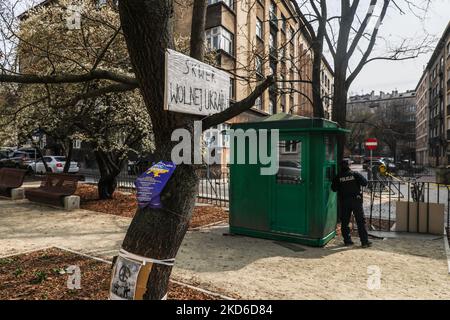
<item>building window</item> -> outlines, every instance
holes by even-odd
[[[269,113],[272,114],[277,114],[277,107],[276,96],[273,94],[271,94],[269,102]]]
[[[278,184],[296,184],[301,183],[302,177],[302,157],[301,153],[302,147],[302,141],[280,141],[279,146],[279,170],[276,178]]]
[[[257,56],[256,55],[255,62],[256,70],[257,74],[263,76],[263,62],[261,57]]]
[[[215,27],[205,31],[206,41],[208,46],[210,50],[222,50],[226,52],[231,55],[233,55],[234,37],[232,33],[222,27]]]
[[[269,47],[270,53],[271,55],[276,57],[277,55],[277,37],[276,32],[272,31],[270,32],[269,41]]]
[[[276,61],[272,59],[271,58],[270,63],[271,75],[274,75],[274,77],[277,73],[276,65]]]
[[[295,48],[295,34],[296,34],[293,28],[291,26],[290,29],[290,38],[287,40],[290,41],[293,45]]]
[[[298,152],[298,142],[296,141],[283,141],[281,142],[282,148],[282,154],[297,154]]]
[[[73,149],[81,149],[81,140],[76,139],[74,140],[73,141]]]
[[[230,89],[229,96],[230,94],[230,99],[235,100],[235,80],[232,78],[230,78]]]
[[[289,112],[287,113],[293,114],[294,112],[295,104],[294,100],[294,96],[292,95],[290,95],[289,100],[290,101],[289,104]]]
[[[262,110],[262,98],[261,96],[256,99],[254,107],[259,110]]]
[[[283,14],[281,19],[282,21],[282,26],[281,28],[284,33],[286,33],[287,29],[286,31],[287,22],[286,19],[284,15]]]
[[[220,134],[219,139],[219,146],[225,148],[230,148],[230,138],[229,131],[231,127],[229,124],[224,123],[224,124],[219,125],[218,128]]]
[[[98,0],[97,3],[97,7],[100,8],[107,5],[107,0]]]
[[[227,5],[229,8],[234,9],[234,0],[208,0],[208,5],[210,5],[221,2]]]
[[[281,97],[281,112],[286,113],[286,96],[284,93]]]
[[[277,18],[276,9],[276,5],[272,0],[270,5],[269,12],[269,17],[271,22],[277,25]]]
[[[260,39],[262,40],[263,38],[263,23],[258,17],[256,20],[256,36]]]

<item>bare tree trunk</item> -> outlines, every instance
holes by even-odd
[[[69,173],[70,166],[72,161],[73,151],[73,142],[70,138],[68,141],[68,149],[65,159],[66,157],[66,160],[63,172],[65,173]]]
[[[147,1],[119,1],[119,7],[121,20],[132,64],[137,77],[142,95],[152,119],[156,150],[155,154],[158,160],[170,161],[171,157],[171,150],[175,143],[170,140],[173,129],[183,127],[193,133],[193,117],[174,114],[164,111],[164,75],[165,53],[167,48],[173,47],[173,33],[172,29],[173,11],[173,0],[149,0]],[[127,251],[141,256],[163,260],[175,257],[187,230],[193,209],[198,188],[198,179],[192,166],[186,165],[180,165],[176,170],[161,195],[163,209],[150,209],[138,210],[131,224],[124,240],[123,247]],[[154,264],[150,274],[144,299],[162,299],[168,290],[168,283],[172,267]]]
[[[113,156],[101,150],[97,150],[93,153],[95,153],[96,160],[99,168],[100,173],[100,177],[99,181],[97,185],[99,198],[103,200],[108,199],[112,199],[115,191],[117,187],[117,177],[120,173],[122,166],[122,162],[112,158]]]
[[[190,48],[190,56],[198,60],[203,61],[205,52],[205,33],[204,33],[206,22],[207,0],[194,0],[193,8],[192,23],[191,31]]]
[[[346,123],[347,109],[346,111],[347,103],[347,89],[345,83],[345,71],[341,70],[335,73],[335,88],[333,100],[333,121],[337,122],[342,128],[346,128]],[[346,135],[339,135],[338,140],[338,161],[340,162],[344,157],[344,151],[346,140]]]
[[[326,29],[327,17],[327,11],[326,2],[322,0],[320,5],[321,13],[321,19],[318,20],[319,24],[316,37],[313,38],[312,48],[314,53],[313,64],[312,82],[313,94],[313,107],[314,117],[320,118],[324,118],[325,114],[323,104],[323,98],[321,94],[322,69],[324,42]]]

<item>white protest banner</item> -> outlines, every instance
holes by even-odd
[[[166,73],[165,96],[165,110],[176,112],[201,115],[209,115],[223,111],[229,107],[230,79],[230,75],[225,72],[180,53],[169,49],[166,55]]]

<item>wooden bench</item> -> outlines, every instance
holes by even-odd
[[[66,174],[59,174],[47,173],[39,188],[29,189],[25,190],[25,197],[29,200],[33,202],[43,203],[51,205],[64,207],[70,210],[79,207],[79,197],[72,197],[76,191],[80,177],[76,175]],[[76,203],[68,208],[67,198],[77,198],[78,206]]]
[[[27,172],[26,170],[11,168],[0,168],[0,196],[11,197],[13,190],[20,188],[23,184]]]

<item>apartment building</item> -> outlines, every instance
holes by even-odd
[[[429,77],[428,72],[425,70],[418,85],[416,89],[416,146],[416,162],[421,165],[429,165],[428,152],[428,121],[429,114],[428,110],[429,100],[429,88],[428,90]]]
[[[209,5],[207,10],[206,37],[208,48],[218,52],[218,65],[232,74],[232,97],[236,100],[240,100],[248,96],[259,82],[270,74],[276,74],[280,81],[265,92],[252,109],[230,121],[237,122],[249,121],[265,116],[282,112],[305,116],[312,116],[312,88],[310,84],[303,83],[299,80],[310,80],[312,76],[312,58],[310,50],[310,38],[302,24],[289,1],[281,0],[256,0],[252,1],[234,0],[208,0]],[[191,28],[192,1],[186,1],[185,6],[179,6],[176,13],[175,32],[182,36],[189,36]],[[330,66],[324,62],[324,72],[328,77],[323,83],[322,92],[326,95],[330,95],[333,79],[333,74]],[[327,110],[330,114],[331,103],[327,102]]]
[[[363,142],[368,138],[378,138],[379,144],[376,154],[384,156],[393,157],[397,159],[409,159],[414,160],[415,156],[415,147],[416,139],[415,135],[416,117],[416,92],[412,90],[400,93],[396,89],[390,93],[381,92],[377,95],[373,90],[370,94],[351,96],[347,103],[347,114],[348,118],[356,122],[363,121],[366,125],[366,136],[361,137]]]
[[[428,92],[428,97],[421,103],[426,103],[421,110],[423,115],[418,115],[418,119],[423,122],[424,117],[423,112],[427,114],[428,119],[426,123],[426,128],[428,135],[428,142],[426,146],[419,142],[420,148],[417,152],[422,152],[428,156],[428,164],[435,167],[442,166],[448,166],[450,163],[450,68],[450,22],[449,22],[433,54],[430,59],[419,83],[418,87],[423,86],[423,90]]]
[[[321,95],[323,103],[325,114],[326,119],[332,120],[332,100],[334,93],[334,71],[325,59],[322,64],[321,79]]]

